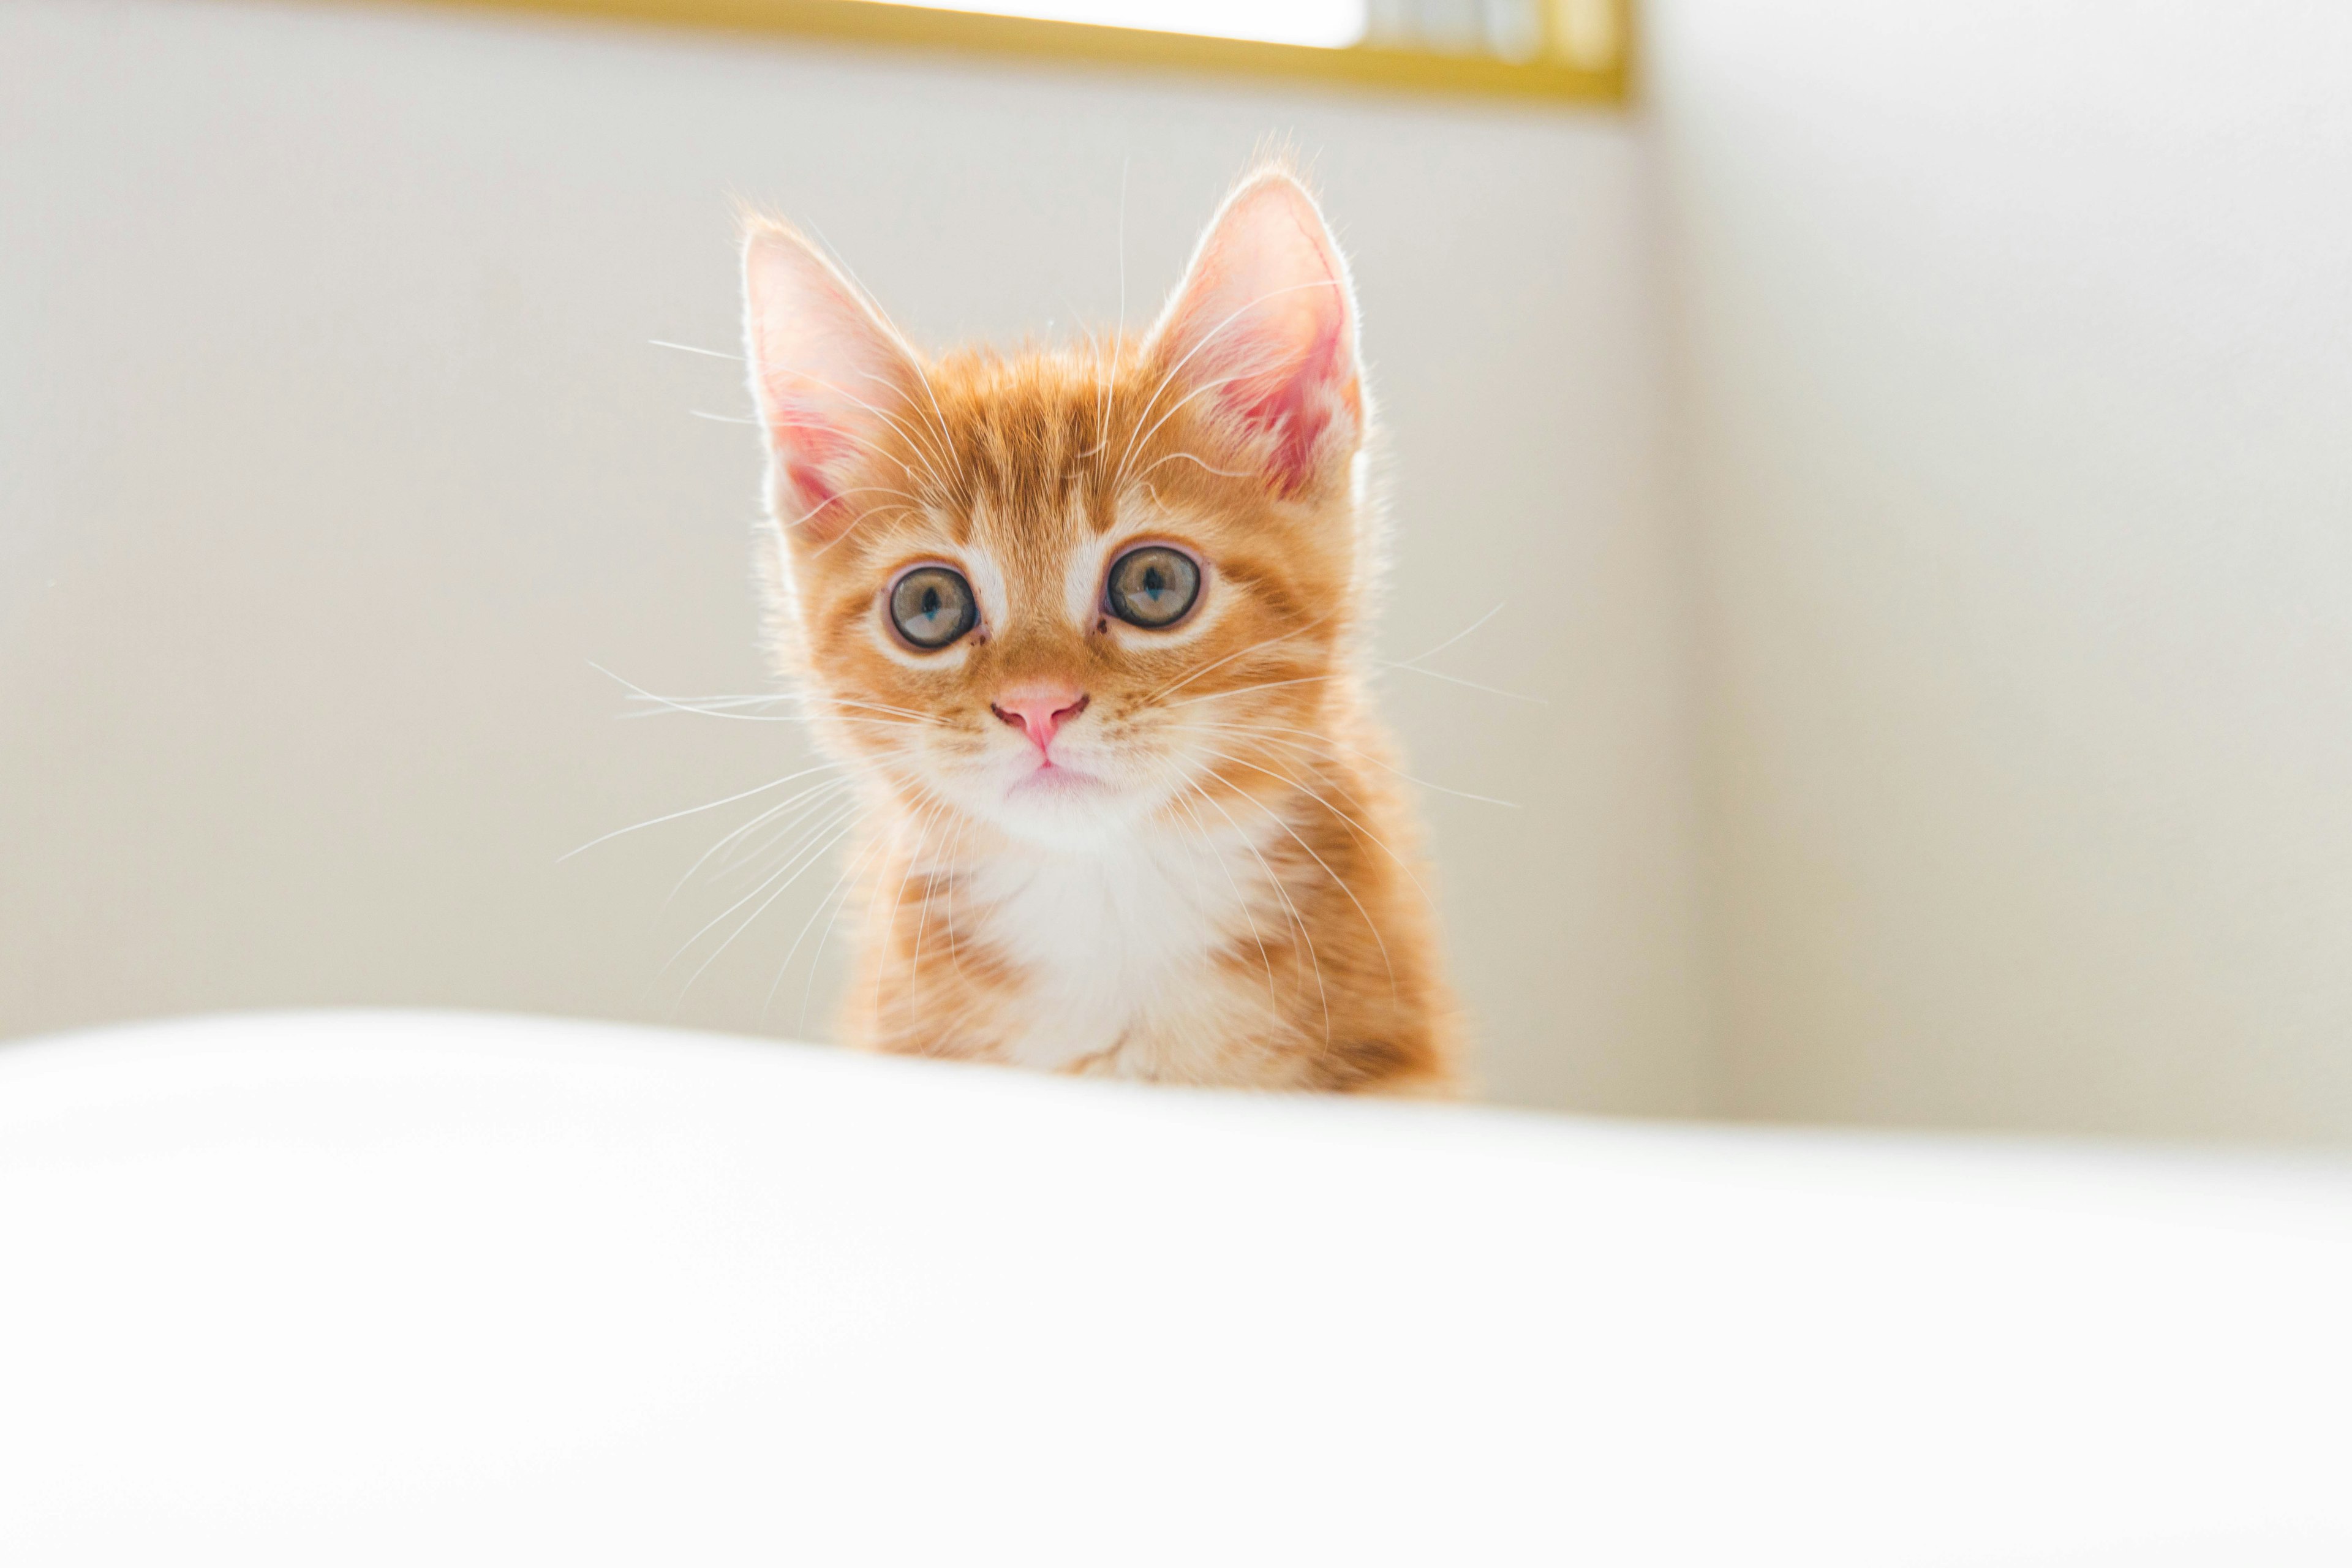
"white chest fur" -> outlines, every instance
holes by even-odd
[[[989,938],[1024,972],[1020,1028],[1009,1053],[1022,1065],[1052,1069],[1121,1045],[1197,1003],[1214,952],[1247,927],[1246,904],[1263,894],[1266,872],[1237,829],[1209,835],[1146,828],[1134,843],[1097,851],[1013,851],[978,867],[971,887]]]

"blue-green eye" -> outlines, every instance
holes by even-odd
[[[1106,587],[1106,602],[1112,612],[1129,624],[1145,628],[1164,628],[1181,619],[1196,602],[1200,588],[1200,569],[1189,555],[1165,546],[1146,546],[1123,554],[1110,568]]]
[[[908,573],[893,586],[888,605],[895,627],[906,641],[919,649],[932,651],[947,647],[971,630],[978,619],[976,600],[966,579],[953,570],[940,566],[922,566]]]

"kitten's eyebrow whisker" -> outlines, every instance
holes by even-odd
[[[896,464],[902,473],[910,479],[916,478],[916,471],[896,454],[871,438],[849,430],[836,430],[833,433],[859,447],[874,459]],[[926,457],[924,470],[936,483],[940,482],[935,470],[931,469]],[[756,417],[747,422],[756,424],[762,422]],[[718,418],[730,417],[712,415],[706,417]],[[925,454],[919,450],[917,456],[924,458]]]
[[[868,521],[879,515],[917,515],[921,509],[912,507],[870,508],[861,512],[841,533],[812,552],[812,560],[818,558],[846,540]]]
[[[953,468],[953,438],[923,366],[918,361],[912,367],[917,380],[926,394],[933,415],[931,428],[938,435],[939,444],[934,447],[927,441],[917,443],[911,431],[900,426],[911,444],[917,444],[925,453],[927,468],[932,458],[949,468]],[[903,395],[903,389],[884,374],[868,370],[861,373],[866,378]],[[945,479],[933,470],[933,479],[944,489],[948,488]],[[887,419],[891,416],[878,408],[876,412]],[[906,399],[910,407],[913,401]]]
[[[1138,447],[1148,445],[1150,438],[1173,417],[1194,400],[1236,382],[1246,379],[1253,372],[1246,369],[1232,375],[1203,383],[1194,387],[1165,410],[1152,425],[1129,444],[1127,455],[1123,457],[1118,484],[1132,482],[1126,478],[1127,465]]]
[[[920,498],[908,491],[887,486],[855,486],[835,493],[824,501],[788,521],[778,523],[779,529],[786,533],[807,523],[845,496],[865,493],[878,493],[900,498],[908,504],[903,509],[866,508],[860,517],[877,510],[918,511],[924,503]]]
[[[1227,470],[1216,468],[1190,451],[1179,450],[1166,455],[1155,460],[1138,472],[1133,482],[1139,483],[1152,472],[1167,463],[1178,460],[1190,460],[1210,473],[1221,477],[1244,479],[1255,477],[1247,470]]]
[[[951,463],[949,450],[933,448],[896,416],[820,377],[797,372],[786,373],[789,379],[825,389],[892,425],[904,437],[920,463],[924,474],[944,493],[954,490],[933,459]],[[896,462],[901,470],[912,475],[913,471],[898,455],[888,451],[878,443],[854,431],[828,426],[832,434],[856,445],[877,460]],[[774,387],[762,381],[754,390],[756,412],[761,393],[779,403],[788,401],[779,396]],[[923,378],[919,364],[914,368],[929,392],[928,379]],[[747,423],[762,424],[763,418],[756,417]],[[941,436],[945,437],[944,417],[941,414]],[[938,408],[935,395],[931,398],[934,409]],[[707,416],[715,419],[725,416]]]
[[[928,477],[945,493],[954,489],[932,459],[950,464],[952,455],[944,447],[933,449],[927,439],[919,438],[916,430],[889,411],[866,401],[829,381],[800,372],[790,372],[790,379],[826,389],[891,425],[908,442],[921,461]],[[890,456],[871,441],[858,441],[877,457]],[[859,439],[851,432],[835,431],[855,440]],[[921,379],[920,367],[917,366],[918,378]]]

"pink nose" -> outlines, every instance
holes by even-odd
[[[1003,692],[991,708],[999,719],[1024,731],[1043,752],[1046,750],[1058,728],[1084,710],[1089,699],[1073,686],[1063,684],[1037,684],[1013,688]]]

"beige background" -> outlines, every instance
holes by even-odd
[[[1644,9],[1649,90],[1633,116],[950,63],[820,47],[366,8],[18,0],[0,30],[0,1035],[188,1009],[351,1001],[517,1008],[792,1032],[802,976],[762,999],[824,878],[781,901],[685,994],[662,961],[729,898],[676,881],[726,814],[652,828],[557,866],[574,844],[800,766],[791,726],[633,720],[590,661],[676,694],[756,689],[747,548],[758,460],[740,413],[736,367],[646,342],[731,346],[728,199],[749,195],[814,222],[925,342],[1116,314],[1123,186],[1129,309],[1155,302],[1226,178],[1269,132],[1309,153],[1356,265],[1393,450],[1400,570],[1384,646],[1409,657],[1505,605],[1435,667],[1541,699],[1541,707],[1392,671],[1385,698],[1424,775],[1525,809],[1430,797],[1446,919],[1499,1098],[1563,1108],[2192,1135],[2352,1136],[2352,135],[2341,8],[2080,0],[1891,7],[1857,0],[1659,0]]]

